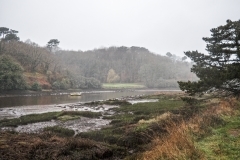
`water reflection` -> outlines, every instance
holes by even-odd
[[[138,90],[134,91],[124,91],[120,92],[108,91],[104,91],[84,92],[83,91],[82,96],[71,96],[67,93],[57,93],[45,95],[23,96],[2,97],[0,97],[0,106],[1,108],[6,107],[20,106],[35,105],[59,104],[65,103],[86,102],[99,100],[103,100],[115,98],[119,98],[129,96],[142,94],[149,95],[147,94],[152,94],[157,91],[155,90]]]

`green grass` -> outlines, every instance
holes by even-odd
[[[3,127],[8,126],[17,127],[19,125],[25,125],[31,123],[41,122],[45,121],[49,121],[53,119],[56,119],[58,116],[59,112],[47,112],[49,113],[37,114],[33,114],[22,116],[18,118],[10,119],[5,119],[0,121],[0,126]]]
[[[123,112],[127,113],[132,112],[137,115],[155,115],[164,113],[164,112],[176,109],[180,109],[178,108],[183,105],[183,102],[180,100],[174,100],[162,99],[157,102],[139,103],[128,106],[128,105],[120,107],[121,108],[116,108],[115,111],[119,112]]]
[[[84,117],[93,118],[99,118],[102,114],[98,112],[80,111],[64,111],[62,112],[51,112],[39,114],[33,114],[22,116],[18,118],[10,119],[5,119],[0,121],[0,127],[4,127],[9,126],[16,127],[19,125],[24,125],[32,123],[40,122],[49,121],[53,119],[58,119],[64,121],[76,119],[81,117],[80,116]]]
[[[146,86],[142,84],[136,83],[103,83],[102,87],[105,89],[139,89],[146,88]]]
[[[232,117],[228,116],[223,117],[223,118],[226,123],[224,126],[220,126],[216,128],[212,129],[212,133],[209,135],[205,137],[196,143],[196,146],[202,151],[204,156],[208,159],[214,159],[231,160],[235,160],[240,158],[240,114],[237,115]]]
[[[52,127],[48,127],[44,128],[44,131],[48,131],[56,134],[59,136],[66,137],[70,137],[74,135],[74,133],[75,135],[74,130],[69,129],[60,127],[58,126],[54,126]]]
[[[103,118],[112,120],[110,127],[104,128],[98,131],[93,131],[79,134],[78,137],[87,138],[102,142],[106,142],[110,144],[114,144],[120,147],[124,147],[133,148],[138,147],[147,143],[150,141],[149,137],[146,137],[146,132],[147,132],[153,129],[151,124],[142,124],[138,123],[141,119],[147,120],[155,117],[155,116],[163,114],[164,112],[177,110],[183,105],[183,101],[177,99],[169,100],[169,97],[162,98],[162,96],[156,96],[153,98],[158,98],[161,100],[158,102],[152,102],[133,104],[135,105],[127,104],[113,109],[116,113],[115,115],[109,116]],[[154,127],[158,130],[159,128]]]

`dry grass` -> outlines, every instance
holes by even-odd
[[[158,159],[170,159],[174,160],[185,159],[199,159],[201,156],[197,149],[195,148],[193,140],[189,134],[188,132],[189,132],[187,124],[184,122],[179,123],[181,124],[172,123],[172,125],[167,127],[166,128],[166,129],[168,133],[166,136],[162,137],[158,137],[153,140],[153,149],[144,153],[141,159],[146,160],[152,159],[150,160]]]
[[[12,160],[19,159],[34,159],[38,160],[43,159],[41,160],[50,159],[98,159],[111,157],[113,153],[105,144],[92,141],[87,139],[75,138],[64,138],[51,134],[46,134],[48,133],[38,135],[30,134],[17,134],[2,132],[0,135],[0,159]]]
[[[170,125],[166,126],[167,134],[163,136],[156,136],[154,139],[150,150],[145,152],[136,159],[148,160],[163,159],[179,160],[180,159],[206,159],[202,153],[202,152],[197,149],[194,144],[194,137],[201,136],[208,133],[210,127],[221,124],[222,122],[220,118],[221,115],[234,115],[236,100],[234,99],[229,100],[225,99],[219,101],[213,105],[201,112],[196,114],[190,119],[185,121],[183,120],[177,124],[174,122],[170,123]]]
[[[147,120],[142,119],[138,121],[138,124],[149,124],[157,122],[164,120],[167,120],[165,119],[170,118],[171,114],[170,112],[165,112],[167,113],[164,113],[159,116],[157,116],[154,118]]]

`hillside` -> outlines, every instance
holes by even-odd
[[[122,46],[120,47],[116,47],[102,48],[83,52],[81,51],[66,51],[62,50],[56,53],[56,54],[67,68],[69,70],[76,74],[79,74],[86,77],[93,77],[99,80],[103,83],[142,83],[148,87],[165,88],[178,88],[177,81],[182,80],[195,80],[196,78],[190,71],[192,64],[181,59],[180,60],[175,56],[165,56],[159,55],[152,53],[147,49],[142,47],[126,47]]]
[[[29,40],[25,42],[11,40],[13,41],[1,41],[0,48],[0,56],[8,55],[6,56],[11,59],[11,63],[19,65],[22,69],[19,74],[22,76],[26,83],[25,89],[39,90],[42,89],[64,89],[101,88],[101,83],[139,83],[151,88],[178,88],[177,80],[194,80],[194,76],[190,71],[191,65],[190,63],[180,59],[180,60],[173,56],[164,56],[151,53],[148,49],[140,47],[113,47],[96,49],[84,52],[80,51],[72,51],[60,50],[52,53],[47,47],[41,47],[35,43]],[[21,89],[9,86],[7,89]],[[7,81],[2,78],[3,82]],[[25,87],[21,87],[22,90]]]

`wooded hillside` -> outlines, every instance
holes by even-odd
[[[147,49],[142,47],[123,47],[116,47],[102,48],[83,52],[81,51],[66,51],[62,50],[56,53],[56,54],[64,64],[67,68],[69,70],[76,74],[79,74],[85,77],[92,77],[99,80],[104,83],[111,83],[115,82],[128,83],[144,83],[148,87],[171,88],[178,88],[177,80],[196,80],[195,75],[190,72],[191,64],[183,59],[171,54],[165,56],[159,55],[152,53]]]
[[[26,85],[24,88],[21,83],[21,88],[36,90],[47,89],[67,89],[71,88],[75,89],[88,88],[101,88],[101,83],[141,83],[148,87],[163,88],[178,88],[177,81],[184,80],[195,80],[196,77],[190,72],[191,65],[192,64],[170,53],[164,56],[151,53],[148,49],[140,47],[113,47],[96,49],[83,52],[84,51],[70,51],[49,49],[48,46],[42,47],[29,40],[22,42],[17,39],[5,40],[3,37],[0,42],[0,56],[3,57],[2,60],[8,59],[13,64],[22,68],[22,73],[21,82],[23,77],[26,81]],[[15,80],[7,75],[4,75],[1,79],[4,84],[9,85],[6,89],[17,89],[17,85],[13,88],[11,87]],[[16,75],[13,70],[11,75]]]

